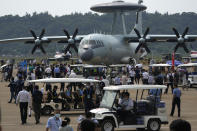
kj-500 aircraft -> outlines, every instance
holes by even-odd
[[[148,43],[157,42],[176,42],[177,44],[174,49],[175,53],[179,47],[183,47],[186,52],[190,52],[189,51],[186,46],[186,42],[193,42],[197,40],[197,35],[187,35],[189,28],[186,28],[182,35],[174,28],[173,29],[175,35],[155,35],[149,34],[149,29],[148,27],[143,35],[142,32],[142,11],[146,9],[146,6],[142,5],[142,0],[139,0],[138,4],[135,4],[122,1],[115,1],[110,3],[98,4],[91,7],[91,10],[96,11],[102,13],[113,13],[113,21],[110,35],[93,33],[93,34],[77,36],[78,32],[77,28],[72,36],[69,35],[68,31],[64,30],[65,36],[44,36],[45,30],[43,29],[39,37],[37,37],[33,30],[30,31],[33,37],[29,37],[9,39],[0,40],[0,43],[14,43],[23,42],[26,44],[33,44],[35,45],[32,51],[32,55],[38,47],[44,53],[46,53],[43,47],[44,44],[48,44],[52,42],[63,43],[67,43],[68,46],[66,47],[65,51],[68,51],[71,47],[75,50],[82,61],[89,64],[102,64],[102,63],[107,65],[111,64],[124,63],[128,63],[134,61],[134,60],[144,56],[151,51],[149,49],[147,46]],[[125,12],[129,12],[132,11],[137,11],[137,16],[135,26],[133,30],[128,34],[127,33],[126,29],[124,16]],[[118,35],[114,35],[114,30],[116,23],[117,15],[121,16],[123,29],[123,34]],[[76,44],[79,43],[78,49]]]

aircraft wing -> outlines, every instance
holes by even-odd
[[[81,83],[87,82],[94,83],[95,82],[99,82],[99,80],[90,79],[78,78],[47,78],[45,79],[30,80],[26,82],[35,83],[80,83],[83,82]]]
[[[124,40],[126,40],[126,43],[137,42],[139,42],[139,44],[135,50],[135,53],[137,53],[140,49],[142,46],[146,51],[146,52],[150,53],[151,52],[147,45],[147,43],[151,42],[169,42],[173,43],[173,42],[177,43],[174,49],[174,52],[176,52],[179,47],[182,47],[185,51],[185,52],[189,53],[189,51],[186,45],[187,42],[193,42],[197,40],[197,35],[187,35],[188,31],[189,31],[189,27],[186,27],[183,33],[181,34],[179,33],[177,29],[173,28],[172,29],[175,35],[150,35],[149,33],[150,29],[148,27],[146,30],[144,34],[142,36],[138,30],[134,28],[136,35],[133,35],[129,37],[124,37]]]
[[[154,40],[156,42],[177,42],[177,36],[175,35],[148,35],[147,38],[151,40]],[[192,42],[196,40],[197,40],[197,35],[185,35],[184,39],[185,37],[185,42]]]
[[[154,35],[150,34],[152,35],[147,35],[146,38],[147,41],[150,42],[177,42],[177,36],[175,35]],[[125,36],[124,39],[125,41],[130,42],[139,42],[139,38],[136,36]],[[197,40],[197,35],[186,35],[185,38],[186,41],[184,42],[192,42]]]
[[[17,38],[9,39],[4,39],[0,40],[0,44],[16,43],[22,43],[29,44],[33,44],[33,42],[29,42],[29,41],[33,41],[35,40],[34,37],[25,37],[21,38]],[[54,42],[61,43],[61,41],[66,41],[68,40],[66,36],[46,36],[41,39],[45,41]],[[77,36],[76,37],[76,41],[79,42],[82,40],[84,36],[83,35],[79,35]]]

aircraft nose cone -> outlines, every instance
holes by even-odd
[[[93,50],[91,49],[89,49],[85,51],[81,56],[81,60],[84,61],[88,61],[92,59],[93,57]]]

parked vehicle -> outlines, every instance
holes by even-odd
[[[58,107],[59,108],[63,111],[83,111],[84,109],[84,107],[82,99],[80,95],[79,94],[79,86],[80,88],[81,84],[90,83],[100,83],[100,81],[98,80],[89,79],[79,78],[48,78],[46,79],[31,80],[27,82],[38,83],[66,83],[68,84],[75,83],[76,89],[77,90],[73,90],[71,87],[71,97],[66,97],[65,92],[61,92],[57,93],[62,97],[57,97],[59,98],[58,101],[52,100],[54,99],[49,100],[46,98],[44,98],[49,96],[46,94],[44,95],[43,102],[41,105],[42,114],[46,115],[50,115],[54,110],[54,109]],[[78,102],[75,106],[76,99]],[[92,86],[95,88],[96,88],[96,86]]]
[[[188,72],[188,76],[189,74],[188,79],[188,86],[191,88],[195,86],[193,85],[197,85],[197,63],[190,63],[186,64],[182,64],[177,67],[183,69],[183,72],[185,68]]]
[[[113,131],[115,127],[116,128],[137,128],[137,130],[143,130],[148,129],[148,131],[159,131],[161,126],[161,124],[168,124],[168,122],[165,103],[164,101],[160,101],[157,96],[148,96],[147,98],[143,98],[144,95],[143,90],[156,89],[157,91],[161,89],[165,89],[167,87],[163,85],[122,85],[118,86],[112,86],[104,87],[105,92],[99,107],[90,111],[94,114],[96,120],[98,120],[101,126],[102,130],[103,131]],[[136,99],[134,102],[134,107],[127,115],[124,120],[123,126],[120,122],[118,114],[118,108],[116,104],[117,99],[118,101],[119,93],[126,90],[129,92],[129,91],[136,90]],[[140,90],[142,90],[141,98],[138,100],[139,89]]]

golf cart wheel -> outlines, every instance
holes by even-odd
[[[111,119],[107,119],[103,121],[101,125],[102,131],[114,131],[114,125],[115,127],[114,121],[110,120]]]
[[[156,119],[150,119],[148,122],[148,123],[147,127],[148,131],[159,131],[161,126],[161,124],[160,120]]]
[[[48,106],[45,106],[43,109],[43,114],[46,115],[51,115],[52,111],[53,111],[52,107]]]

